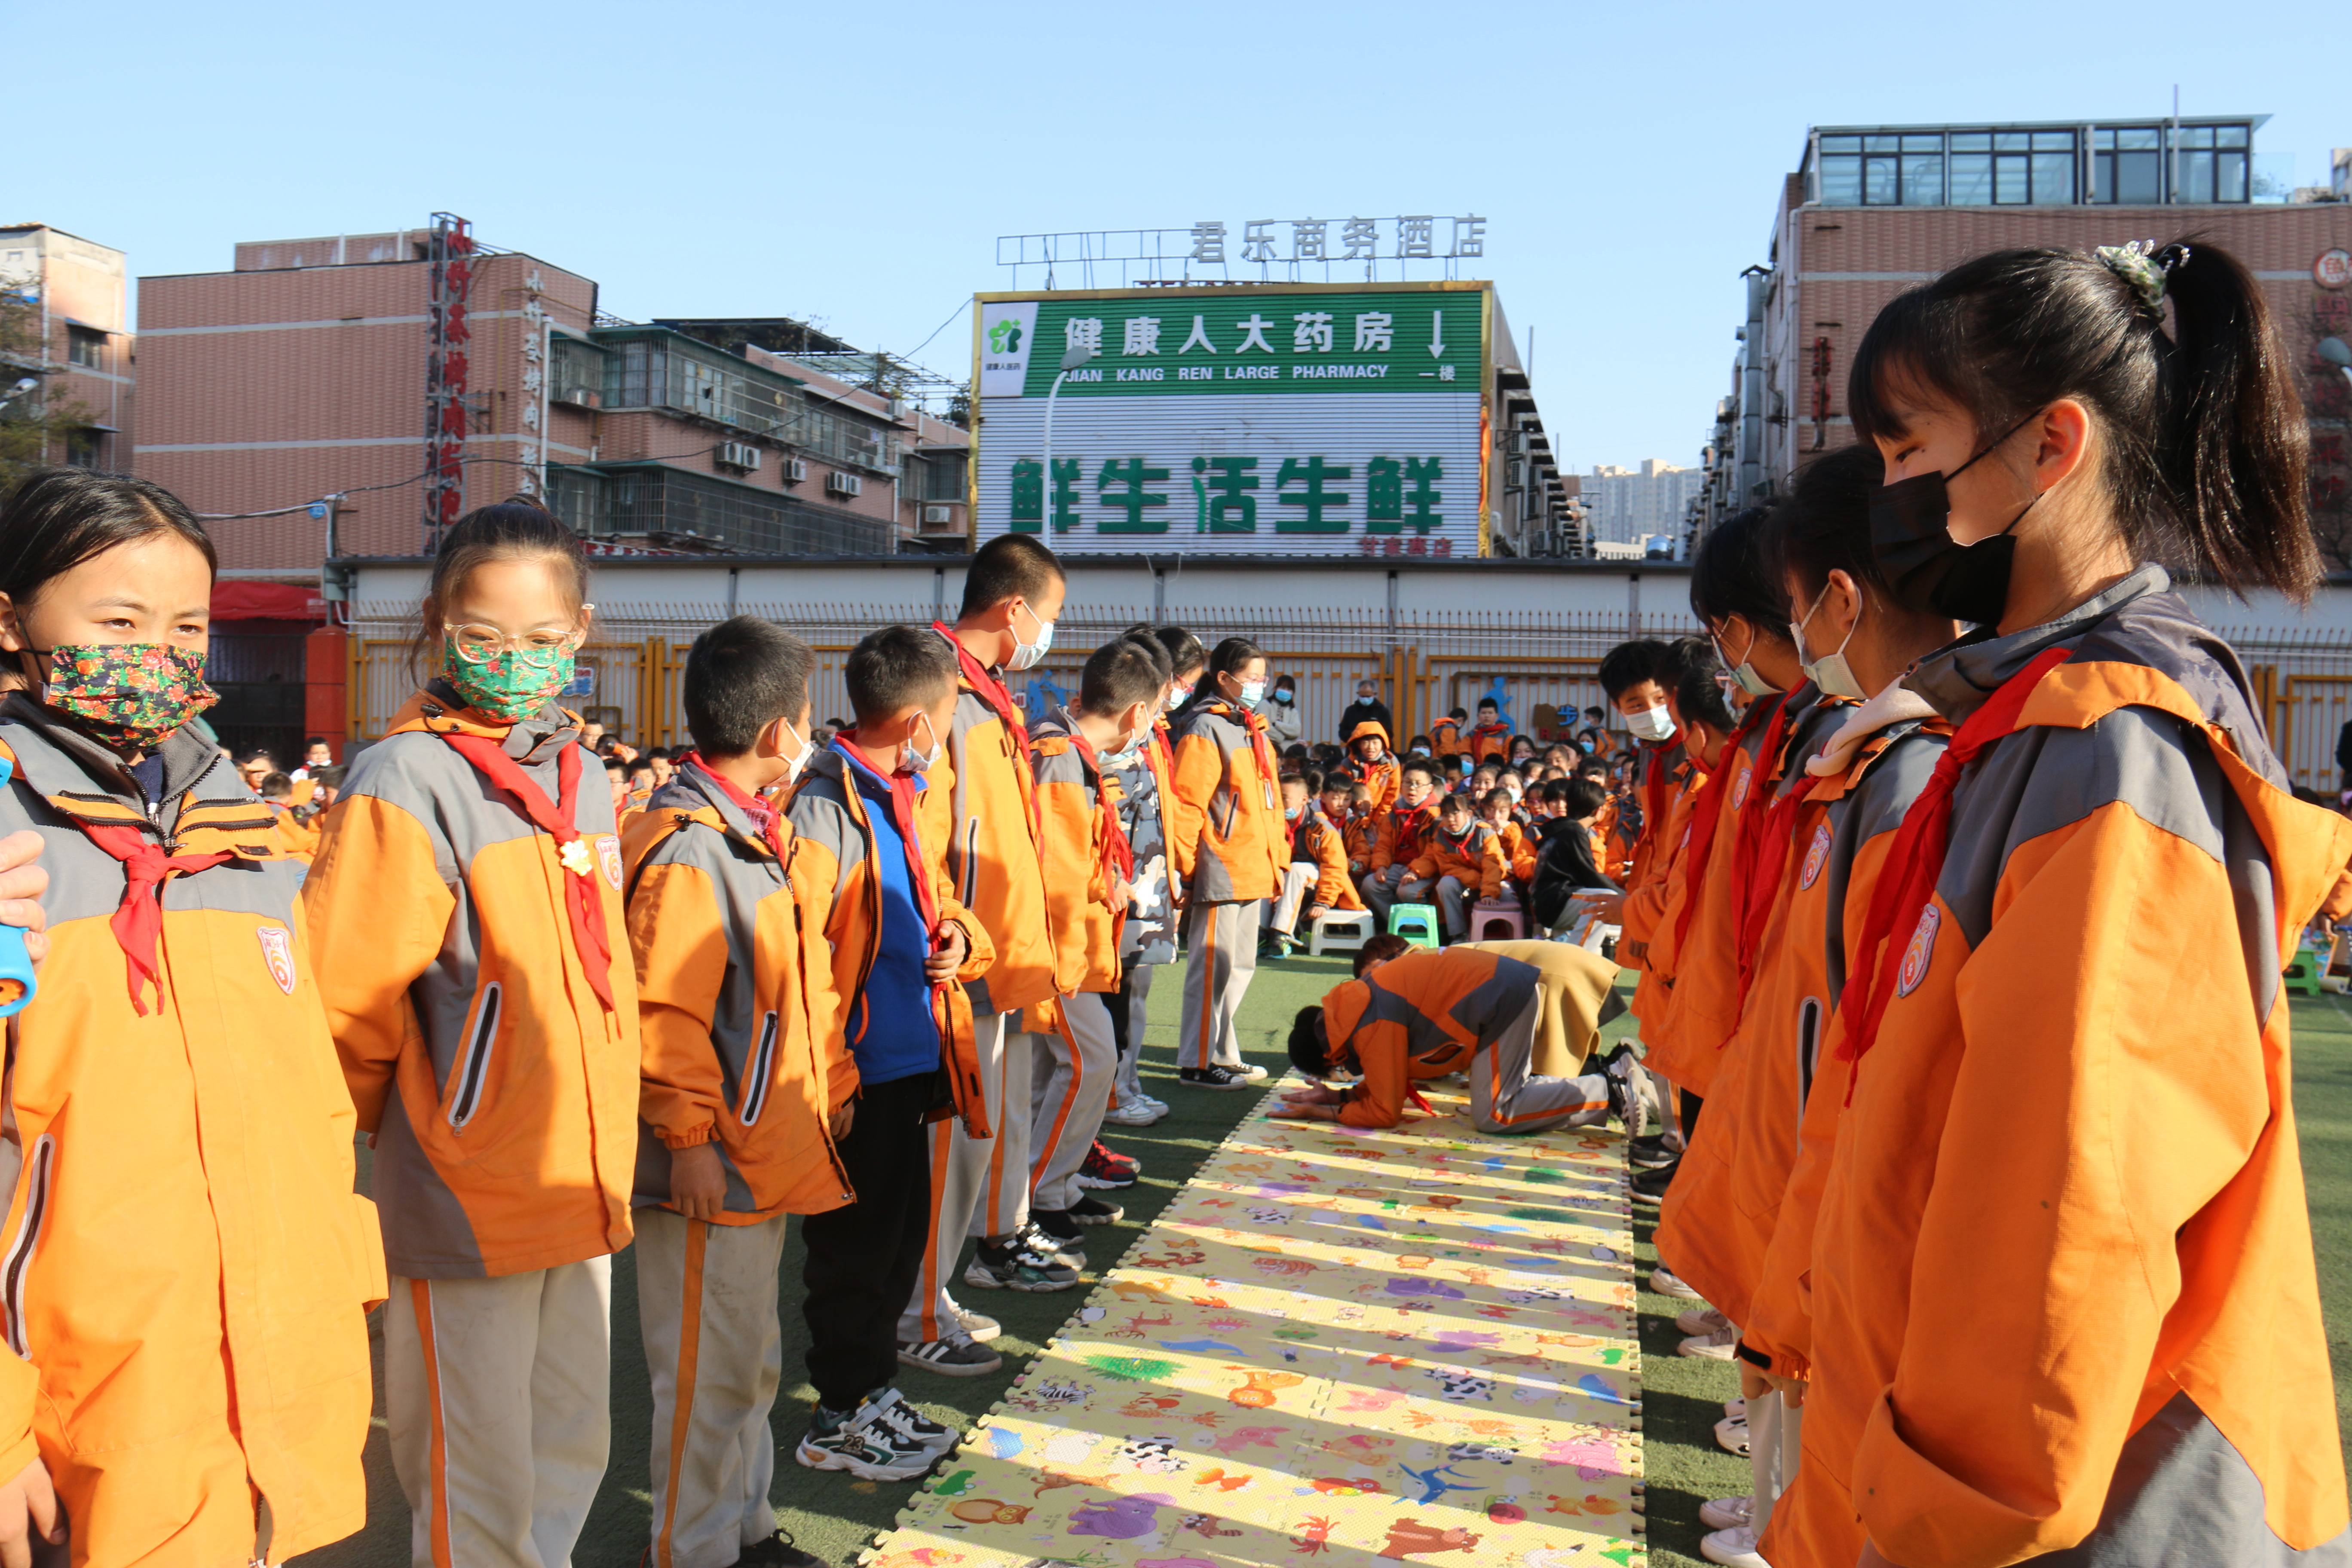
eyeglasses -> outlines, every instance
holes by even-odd
[[[445,626],[445,632],[456,655],[467,664],[486,664],[510,651],[526,668],[547,668],[581,646],[585,637],[584,629],[538,628],[510,637],[499,628],[482,624]]]

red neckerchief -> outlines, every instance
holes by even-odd
[[[1745,912],[1752,894],[1753,878],[1766,811],[1743,810],[1734,850],[1730,890],[1735,912]],[[1803,684],[1783,699],[1764,733],[1755,761],[1756,776],[1750,791],[1750,801],[1757,799],[1756,790],[1769,788],[1781,766],[1783,747],[1789,742],[1789,717],[1804,688]]]
[[[783,858],[781,834],[782,813],[771,803],[745,792],[713,768],[698,749],[680,761],[680,767],[690,765],[750,819],[755,831],[761,836],[780,861]]]
[[[1762,814],[1764,819],[1755,849],[1748,895],[1744,907],[1735,910],[1738,996],[1744,1006],[1766,925],[1786,873],[1787,858],[1798,814],[1805,801],[1824,780],[1809,773],[1798,781],[1789,793]]]
[[[1002,721],[1013,740],[1019,760],[1016,776],[1017,786],[1029,808],[1033,842],[1042,827],[1042,814],[1034,795],[1032,742],[1020,711],[1003,682],[971,653],[947,625],[934,621],[930,627],[946,640],[956,655],[963,679]]]
[[[1686,861],[1694,876],[1704,876],[1722,815],[1721,803],[1746,737],[1764,715],[1761,703],[1752,704],[1724,743],[1723,764],[1712,772],[1696,795],[1693,808],[1693,828]],[[1699,900],[1694,886],[1694,895],[1686,898],[1679,914],[1675,934],[1677,949],[1685,939]],[[1774,728],[1766,734],[1767,747],[1778,731],[1780,712],[1786,709],[1787,700],[1784,696],[1774,705]],[[1760,773],[1764,767],[1764,751],[1759,749],[1755,771]]]
[[[1403,811],[1396,834],[1396,843],[1401,855],[1407,847],[1407,836],[1411,834],[1411,847],[1416,850],[1424,846],[1431,833],[1439,832],[1437,803],[1444,797],[1442,791],[1433,790],[1422,805]]]
[[[109,923],[125,954],[129,993],[136,1012],[143,1017],[147,1012],[142,994],[142,982],[153,984],[159,1012],[163,1003],[156,948],[163,922],[159,889],[171,876],[194,874],[235,858],[232,853],[171,856],[137,827],[79,823],[82,832],[100,849],[124,865],[126,875],[125,895]]]
[[[2047,649],[2005,682],[1959,727],[1916,799],[1907,810],[1874,893],[1854,966],[1839,998],[1839,1009],[1852,1022],[1837,1053],[1840,1059],[1857,1064],[1846,1091],[1849,1105],[1860,1059],[1872,1048],[1902,966],[1900,956],[1890,965],[1882,949],[1906,926],[1916,928],[1931,900],[1948,852],[1952,797],[1959,773],[1989,746],[2015,731],[2022,707],[2048,672],[2067,660],[2072,651],[2063,647]]]
[[[918,797],[915,775],[882,768],[851,738],[857,732],[854,730],[840,732],[833,744],[846,755],[888,785],[893,825],[900,837],[908,869],[910,884],[927,931],[935,932],[940,921],[935,890],[922,853],[917,818]],[[855,780],[847,782],[854,790]]]
[[[1132,883],[1135,865],[1134,852],[1115,809],[1103,808],[1100,804],[1103,771],[1099,751],[1080,733],[1073,724],[1067,734],[1074,749],[1095,776],[1097,803],[1097,816],[1106,829],[1102,860],[1106,869],[1118,872],[1118,879]]]
[[[1253,711],[1238,703],[1221,697],[1213,697],[1202,705],[1205,710],[1221,710],[1229,718],[1241,723],[1250,739],[1262,785],[1266,792],[1266,804],[1270,811],[1280,811],[1276,781],[1279,775],[1279,767],[1263,721]]]
[[[583,748],[565,743],[558,752],[559,799],[552,803],[497,741],[482,736],[436,731],[517,812],[556,840],[563,868],[567,912],[575,945],[585,976],[606,1011],[616,1011],[610,979],[611,952],[603,904],[590,880],[596,868],[593,855],[571,848],[583,838],[574,824]]]
[[[1668,768],[1665,760],[1667,747],[1677,742],[1670,741],[1647,747],[1647,773],[1643,782],[1643,804],[1642,837],[1655,835],[1662,843],[1666,828],[1664,817]]]

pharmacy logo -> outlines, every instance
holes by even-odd
[[[992,354],[1016,355],[1020,353],[1024,334],[1022,325],[1017,320],[1006,318],[998,320],[988,331],[989,352]]]
[[[1907,997],[1924,980],[1932,959],[1932,952],[1940,924],[1940,911],[1931,903],[1922,910],[1921,917],[1904,955],[1897,977],[1895,994],[1899,997]]]

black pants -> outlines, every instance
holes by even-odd
[[[1132,1053],[1134,1047],[1129,1038],[1132,1006],[1131,990],[1133,973],[1131,965],[1123,962],[1118,989],[1112,998],[1108,1008],[1117,1057],[1120,1061]]]
[[[849,1133],[838,1150],[856,1198],[853,1204],[803,1220],[804,1316],[811,1338],[806,1358],[811,1381],[825,1406],[844,1411],[896,1377],[898,1323],[915,1289],[930,1228],[929,1142],[925,1116],[940,1097],[936,1072],[863,1088]]]

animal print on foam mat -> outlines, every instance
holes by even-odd
[[[1376,1568],[1384,1562],[1485,1568],[1641,1568],[1643,1550],[1638,1342],[1622,1137],[1589,1129],[1513,1140],[1478,1135],[1459,1114],[1461,1099],[1431,1095],[1437,1114],[1381,1133],[1251,1116],[1229,1137],[861,1562],[880,1568],[1224,1568],[1255,1563]]]

